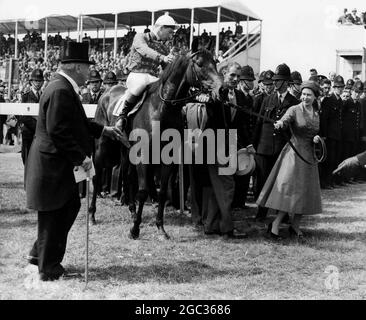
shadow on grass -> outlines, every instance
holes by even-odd
[[[0,182],[0,190],[1,188],[6,189],[24,189],[24,183],[21,181],[17,181],[19,182]]]
[[[26,219],[9,221],[9,218],[8,221],[2,221],[1,224],[1,228],[2,230],[15,228],[19,228],[28,227],[32,226],[32,227],[37,225],[37,220]]]
[[[96,280],[101,281],[105,280],[122,281],[133,284],[140,283],[144,283],[148,281],[153,281],[165,283],[194,283],[227,275],[227,270],[218,269],[204,263],[191,260],[187,261],[178,261],[174,264],[170,263],[163,264],[137,265],[115,265],[105,268],[90,268],[89,271],[91,280]],[[70,269],[70,272],[74,272],[83,273],[85,269]]]
[[[366,222],[366,215],[365,217],[359,216],[356,217],[352,216],[337,216],[336,214],[333,216],[320,216],[315,218],[314,221],[310,221],[310,220],[306,223],[315,225],[318,223],[343,223],[348,224],[346,223],[362,222],[362,221]]]

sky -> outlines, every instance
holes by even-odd
[[[352,39],[356,34],[348,33],[343,36],[335,22],[342,13],[344,7],[351,11],[354,7],[361,11],[366,11],[366,1],[362,0],[309,0],[305,1],[283,0],[239,0],[263,19],[262,32],[261,63],[261,69],[274,69],[279,64],[285,62],[293,69],[305,74],[312,67],[318,68],[320,73],[327,74],[335,67],[335,49],[344,47],[343,41],[359,42],[359,47],[366,46],[366,29],[363,37],[358,31],[357,36],[361,39]],[[0,0],[0,19],[18,16],[33,17],[42,16],[46,13],[60,14],[67,13],[77,14],[83,12],[109,12],[111,8],[118,5],[126,11],[131,6],[137,6],[142,9],[148,9],[156,5],[174,4],[183,7],[189,7],[200,1],[208,4],[211,0],[144,0],[129,2],[125,0],[103,1],[79,0],[46,1],[42,0]],[[211,27],[206,27],[209,32]],[[217,27],[212,27],[213,32]]]

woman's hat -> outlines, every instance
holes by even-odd
[[[320,88],[318,83],[314,81],[306,81],[301,84],[300,91],[301,91],[306,88],[312,90],[315,96],[318,97],[320,94]]]
[[[89,44],[86,42],[79,43],[77,42],[68,41],[62,48],[61,53],[61,63],[79,63],[94,64],[94,62],[90,61],[89,58]]]

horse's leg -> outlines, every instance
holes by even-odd
[[[120,196],[121,205],[129,205],[130,201],[130,192],[129,175],[130,167],[128,155],[128,151],[125,151],[122,147],[121,158],[121,165],[120,174],[119,179],[120,177],[119,186],[119,190],[121,190],[121,198]],[[134,199],[134,197],[131,198]]]
[[[156,218],[156,223],[159,233],[166,239],[170,239],[169,235],[166,232],[164,228],[164,214],[165,204],[167,197],[167,192],[169,180],[171,174],[174,167],[173,165],[164,165],[164,163],[161,167],[161,177],[160,182],[159,199],[158,212]]]
[[[138,182],[139,189],[137,193],[136,198],[138,202],[138,208],[137,212],[133,215],[133,226],[130,230],[130,238],[135,239],[139,237],[140,230],[140,226],[142,219],[142,213],[144,205],[148,196],[147,185],[147,172],[148,166],[143,164],[138,164],[136,167],[137,170]]]

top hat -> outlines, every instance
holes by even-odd
[[[270,70],[266,70],[268,71],[265,71],[264,76],[262,81],[264,85],[269,85],[273,84],[273,79],[272,79],[274,75],[274,72]]]
[[[276,68],[275,73],[272,79],[275,81],[276,80],[291,81],[291,72],[289,67],[285,64],[281,64]]]
[[[32,81],[32,80],[37,81],[44,81],[43,72],[41,69],[34,69],[32,72],[29,80]]]
[[[109,71],[105,76],[103,82],[105,84],[116,84],[118,81],[116,75],[113,71]]]
[[[242,71],[240,76],[240,80],[255,81],[254,72],[251,66],[247,65],[242,68]]]
[[[69,41],[65,43],[66,44],[62,47],[61,56],[61,63],[77,63],[94,64],[94,62],[90,61],[89,58],[89,45],[86,41],[81,43]]]
[[[289,82],[292,84],[301,85],[303,81],[302,82],[302,77],[300,73],[297,71],[293,71],[291,74],[291,79],[293,79]]]
[[[87,79],[86,84],[88,84],[92,82],[101,82],[102,80],[100,74],[97,70],[91,70],[89,74],[88,81]]]

